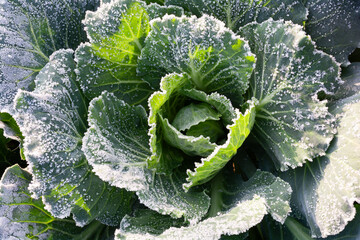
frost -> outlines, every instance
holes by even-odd
[[[188,227],[174,228],[170,228],[158,236],[154,236],[149,234],[137,234],[122,232],[120,229],[115,232],[116,239],[136,240],[169,239],[167,240],[173,239],[177,240],[188,239],[196,240],[211,239],[213,240],[220,239],[221,235],[235,235],[244,232],[261,221],[266,213],[266,208],[265,199],[256,196],[251,200],[240,202],[228,212],[215,217],[209,218],[195,225]]]
[[[48,61],[48,57],[56,50],[62,48],[76,48],[79,43],[85,40],[84,32],[80,30],[81,22],[86,10],[93,9],[99,4],[97,0],[88,1],[85,5],[75,1],[68,0],[64,1],[60,0],[45,1],[47,0],[33,1],[22,1],[9,0],[0,2],[0,104],[0,111],[12,112],[11,105],[18,89],[32,90],[31,87],[36,76],[40,70]]]
[[[198,223],[193,223],[186,227],[177,228],[171,227],[159,235],[155,236],[150,234],[145,231],[137,230],[136,221],[132,221],[133,226],[128,226],[124,227],[122,222],[116,233],[117,239],[190,239],[194,240],[199,239],[220,239],[221,235],[235,235],[245,232],[250,228],[260,222],[267,213],[270,213],[274,219],[283,223],[290,211],[289,200],[290,202],[291,190],[290,185],[269,173],[259,171],[245,183],[239,176],[232,173],[221,173],[220,175],[226,179],[222,186],[226,186],[224,191],[218,191],[213,194],[218,199],[222,199],[221,203],[215,203],[226,209]]]
[[[128,195],[124,190],[117,189],[105,184],[91,172],[81,148],[82,137],[87,127],[86,118],[87,108],[86,103],[79,91],[75,81],[73,54],[73,50],[59,50],[50,57],[50,61],[38,75],[35,81],[36,87],[33,92],[19,91],[15,99],[15,118],[24,137],[24,154],[29,163],[30,170],[34,176],[29,188],[35,198],[43,197],[45,207],[51,214],[59,218],[68,217],[72,211],[77,224],[83,226],[95,218],[100,218],[109,224],[116,224],[129,207],[115,211],[106,219],[101,218],[109,209],[123,204],[127,206],[132,194]],[[124,201],[114,203],[106,200],[117,196]],[[96,196],[95,192],[103,192]]]
[[[94,172],[102,179],[111,183],[112,185],[134,191],[136,191],[141,203],[154,210],[164,214],[169,214],[176,218],[184,217],[189,220],[198,221],[206,212],[209,206],[209,197],[203,192],[197,192],[185,193],[182,188],[182,184],[185,180],[185,174],[175,173],[168,176],[156,173],[146,168],[146,162],[150,154],[147,119],[147,114],[141,106],[133,107],[116,98],[114,95],[104,92],[100,97],[92,100],[89,110],[89,119],[90,127],[84,138],[83,150],[88,159],[90,164],[94,167]],[[107,115],[106,120],[99,116],[102,114]]]
[[[348,57],[354,50],[360,46],[360,6],[357,1],[335,0],[316,0],[312,1],[307,1],[306,6],[309,10],[308,21],[305,28],[308,34],[315,40],[317,47],[325,52],[334,56],[338,62],[345,66],[350,64]]]
[[[138,74],[144,78],[154,89],[158,89],[160,85],[160,79],[169,73],[186,74],[198,89],[207,92],[211,92],[215,91],[230,98],[235,106],[242,103],[242,96],[248,87],[248,80],[254,67],[255,57],[250,51],[248,43],[225,27],[224,23],[211,16],[205,15],[200,18],[183,16],[181,17],[176,17],[172,15],[167,15],[160,19],[155,19],[151,21],[152,29],[145,41],[145,45],[139,58],[138,69]],[[167,39],[161,37],[167,35]]]
[[[274,161],[279,163],[281,170],[287,170],[289,166],[293,168],[300,166],[307,160],[311,161],[314,157],[324,155],[335,133],[335,119],[328,111],[325,101],[318,101],[317,94],[321,91],[331,94],[335,92],[341,82],[339,75],[339,66],[332,57],[314,48],[314,44],[300,27],[290,22],[276,21],[271,19],[259,24],[253,23],[247,25],[240,30],[241,34],[247,37],[253,52],[255,52],[258,59],[250,84],[253,97],[259,100],[257,108],[256,120],[253,134],[266,149],[271,150]],[[334,71],[328,71],[329,67]]]
[[[211,15],[225,23],[227,27],[236,32],[237,32],[240,27],[248,23],[256,21],[260,23],[269,18],[291,20],[295,23],[300,24],[306,19],[307,11],[301,1],[285,0],[274,0],[265,2],[260,0],[251,1],[245,0],[218,0],[214,1],[200,0],[195,1],[189,0],[166,0],[165,5],[175,5],[180,6],[189,11],[194,15],[199,17],[205,14]]]
[[[150,30],[149,21],[153,18],[161,16],[167,13],[172,13],[180,16],[183,12],[179,7],[166,7],[156,4],[146,5],[143,1],[129,0],[117,0],[108,4],[104,4],[95,12],[87,12],[85,20],[83,21],[90,43],[81,44],[76,51],[77,70],[78,80],[86,96],[91,99],[100,95],[105,90],[113,93],[118,97],[130,104],[141,104],[146,107],[146,102],[149,96],[152,92],[150,86],[139,77],[136,72],[138,62],[138,58],[144,45],[144,40]]]

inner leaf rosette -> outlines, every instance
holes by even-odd
[[[148,160],[148,167],[153,168],[161,172],[169,173],[175,168],[179,166],[184,159],[194,158],[196,162],[194,171],[188,170],[188,183],[184,185],[185,189],[206,182],[216,175],[236,153],[250,132],[255,118],[255,111],[254,104],[250,103],[249,109],[243,114],[237,109],[233,107],[229,99],[224,96],[217,93],[207,94],[203,91],[197,90],[190,80],[187,75],[171,74],[164,77],[161,82],[161,91],[156,92],[149,98],[149,106],[150,110],[149,123],[151,127],[149,131],[150,138],[151,156]],[[169,156],[175,156],[170,159]]]
[[[242,96],[248,87],[248,79],[250,78],[255,62],[255,57],[251,52],[249,46],[246,41],[233,33],[230,29],[226,28],[224,23],[210,16],[206,15],[199,18],[194,16],[190,17],[183,16],[178,18],[173,15],[166,15],[162,18],[155,19],[150,22],[151,26],[151,30],[145,41],[145,46],[142,50],[138,61],[138,75],[142,76],[154,89],[158,89],[162,77],[169,73],[176,73],[188,75],[196,88],[209,93],[215,91],[228,97],[236,107],[242,103]]]

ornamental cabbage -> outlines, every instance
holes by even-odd
[[[101,0],[82,1],[68,0],[0,0],[0,162],[2,177],[0,183],[0,239],[172,239],[360,239],[360,119],[360,69],[358,51],[360,44],[360,2],[353,0],[236,0],[196,0]]]

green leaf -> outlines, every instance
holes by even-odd
[[[207,138],[203,136],[196,137],[192,136],[188,136],[183,134],[172,126],[166,118],[165,119],[160,115],[158,116],[159,122],[158,120],[158,125],[160,124],[162,131],[163,136],[165,141],[170,145],[176,148],[180,149],[190,156],[200,156],[205,157],[211,154],[215,149],[217,145],[214,143],[210,142],[210,138]]]
[[[53,239],[60,240],[77,239],[108,240],[113,239],[115,229],[95,221],[83,228],[76,226],[74,221],[70,219],[59,219],[52,216],[45,208],[45,206],[40,199],[34,199],[30,197],[31,193],[27,190],[32,178],[30,173],[22,169],[17,165],[7,169],[0,183],[0,239],[16,239],[20,240],[29,239]]]
[[[6,113],[0,113],[0,129],[4,130],[3,131],[4,136],[6,137],[20,142],[23,138],[23,137],[19,128],[16,122],[12,116],[10,114]]]
[[[226,137],[224,132],[223,129],[223,125],[218,121],[211,120],[207,120],[207,121],[199,123],[199,124],[190,128],[186,133],[187,135],[192,136],[198,137],[201,136],[208,137],[210,138],[210,142],[216,142],[220,139],[224,139]]]
[[[189,182],[183,185],[186,190],[193,186],[199,185],[208,181],[216,175],[227,163],[237,152],[238,148],[242,145],[246,138],[249,134],[252,128],[255,121],[255,106],[251,103],[249,108],[243,115],[237,108],[235,111],[236,116],[233,120],[232,124],[226,126],[229,132],[227,135],[225,143],[217,146],[213,152],[206,158],[202,158],[200,163],[195,163],[195,168],[193,171],[189,170],[187,172],[188,176],[187,181]]]
[[[91,99],[100,95],[102,91],[106,90],[113,93],[118,97],[130,104],[142,104],[146,106],[147,100],[152,91],[147,83],[143,81],[141,77],[138,77],[136,71],[138,63],[138,58],[144,45],[144,41],[150,30],[150,26],[149,21],[154,18],[162,16],[167,13],[171,14],[182,15],[182,10],[178,7],[164,7],[154,4],[147,6],[144,2],[135,0],[118,0],[101,6],[96,12],[87,12],[84,22],[91,43],[82,44],[76,51],[76,57],[79,82],[87,98]]]
[[[360,92],[360,64],[359,62],[355,62],[353,63],[347,67],[342,69],[342,72],[341,77],[344,82],[335,93],[335,99],[338,100],[354,95]]]
[[[182,186],[186,179],[185,169],[178,169],[167,175],[163,174],[158,174],[153,171],[148,170],[146,177],[146,189],[138,191],[137,194],[141,203],[153,210],[165,215],[170,215],[174,218],[179,218],[184,217],[186,221],[190,221],[192,223],[198,222],[208,211],[210,204],[210,200],[207,194],[199,189],[185,192]]]
[[[303,0],[303,1],[309,12],[307,21],[305,25],[306,32],[309,34],[316,43],[317,47],[325,52],[334,56],[338,62],[346,66],[350,64],[348,57],[355,49],[360,47],[360,3],[356,0]]]
[[[142,51],[139,59],[138,74],[148,81],[153,88],[158,89],[161,78],[168,73],[182,73],[188,75],[191,80],[198,89],[208,93],[215,91],[228,97],[236,104],[241,103],[242,96],[248,87],[248,81],[254,66],[255,58],[252,54],[246,42],[224,26],[224,23],[212,17],[206,15],[200,18],[183,16],[179,18],[172,15],[151,21],[152,29],[145,41],[145,46]]]
[[[286,20],[290,20],[295,23],[302,25],[303,21],[307,20],[307,10],[299,0],[270,0],[266,1],[258,0],[219,0],[215,1],[205,0],[166,0],[165,4],[170,5],[174,5],[183,7],[186,10],[199,17],[205,14],[211,15],[225,23],[227,27],[237,33],[240,27],[255,21],[260,23],[271,17],[276,20],[282,19]]]
[[[217,178],[218,184],[224,184],[226,191],[216,191],[215,195],[222,195],[220,198],[224,201],[221,207],[226,206],[229,208],[218,213],[214,216],[208,218],[196,224],[185,227],[178,228],[172,227],[162,233],[162,234],[155,236],[144,231],[143,232],[135,231],[136,225],[131,228],[126,229],[122,228],[118,229],[116,233],[116,239],[144,239],[148,240],[153,239],[220,239],[221,235],[234,235],[245,232],[250,228],[260,222],[267,213],[271,213],[276,219],[283,222],[290,211],[289,203],[291,192],[290,185],[269,173],[258,171],[249,181],[243,182],[238,175],[232,174],[226,174],[228,181],[221,178]],[[227,188],[228,184],[232,186]]]
[[[143,107],[137,106],[130,106],[110,93],[104,92],[98,98],[94,98],[90,103],[88,120],[90,126],[83,139],[83,151],[92,167],[94,172],[103,180],[108,182],[112,185],[132,191],[136,191],[145,188],[144,183],[145,176],[144,169],[146,166],[146,160],[150,155],[147,119],[147,115]]]
[[[96,219],[108,225],[117,225],[121,219],[131,208],[133,194],[111,186],[98,178],[92,171],[81,149],[83,135],[87,127],[86,119],[87,113],[87,104],[78,87],[75,80],[73,50],[59,50],[50,57],[50,61],[39,74],[36,79],[36,87],[33,92],[19,91],[15,99],[16,105],[16,112],[14,116],[24,136],[24,151],[26,158],[30,165],[30,170],[34,177],[29,187],[34,196],[43,198],[46,208],[54,217],[63,218],[72,214],[78,226],[82,226]]]
[[[164,214],[169,214],[176,218],[185,217],[185,219],[196,221],[206,214],[209,206],[209,198],[203,191],[194,191],[186,193],[182,188],[182,184],[185,180],[185,171],[181,173],[177,171],[167,176],[156,173],[146,168],[147,158],[150,157],[149,141],[146,111],[141,107],[130,106],[117,98],[114,95],[104,92],[101,96],[92,100],[89,110],[89,121],[90,127],[85,136],[83,142],[83,150],[89,162],[93,167],[95,172],[102,179],[109,182],[113,185],[132,191],[136,191],[141,203],[152,209]]]
[[[221,115],[214,109],[208,104],[204,103],[201,103],[197,104],[191,104],[179,110],[172,122],[171,125],[179,131],[183,131],[187,130],[192,127],[199,124],[200,122],[204,122],[208,120],[220,120]]]
[[[153,93],[149,100],[149,104],[150,112],[148,120],[148,123],[150,127],[149,131],[150,141],[150,149],[152,154],[150,158],[147,160],[149,168],[155,168],[159,172],[165,172],[169,173],[173,169],[180,165],[183,160],[182,154],[176,154],[176,149],[168,145],[165,141],[160,128],[157,123],[158,115],[161,111],[162,107],[166,104],[178,104],[182,102],[175,96],[176,101],[169,101],[170,97],[173,95],[177,96],[179,91],[183,85],[188,84],[189,81],[187,76],[177,74],[173,73],[166,76],[161,80],[161,85],[160,87],[161,91]],[[173,111],[177,109],[172,105],[167,107]]]
[[[84,17],[86,10],[94,10],[99,4],[99,0],[76,1],[68,0],[49,0],[30,1],[8,0],[0,2],[0,90],[0,112],[11,111],[12,103],[18,89],[32,90],[34,86],[33,82],[36,76],[45,64],[49,61],[49,57],[54,51],[64,48],[71,48],[75,49],[80,43],[86,40],[86,35],[82,28],[81,21]]]
[[[265,239],[272,240],[284,239],[289,240],[311,240],[316,239],[311,237],[311,233],[309,229],[303,225],[293,217],[288,217],[283,225],[275,222],[270,219],[266,218],[262,222],[260,226],[261,228],[261,232]],[[360,235],[359,223],[360,219],[360,206],[358,205],[356,207],[357,212],[356,216],[339,234],[325,238],[320,238],[323,240],[352,240],[359,239]]]
[[[359,157],[360,151],[359,147],[360,141],[360,122],[359,118],[360,106],[360,95],[358,94],[348,98],[337,102],[331,107],[330,112],[335,115],[339,120],[338,132],[327,152],[326,156],[314,160],[314,162],[306,164],[304,168],[299,169],[284,174],[284,178],[288,180],[293,185],[294,193],[293,199],[294,205],[305,217],[311,229],[313,235],[317,237],[325,237],[339,233],[344,229],[348,222],[354,218],[355,212],[354,201],[360,202],[360,161]]]
[[[190,239],[194,240],[211,239],[220,239],[221,235],[224,234],[230,235],[237,234],[247,231],[251,227],[259,223],[267,212],[266,211],[266,203],[264,199],[255,195],[253,199],[240,202],[229,211],[218,216],[206,219],[195,225],[192,225],[188,227],[176,228],[170,228],[161,234],[156,236],[145,233],[140,233],[122,232],[121,229],[115,232],[116,238],[117,240],[122,239],[130,240],[135,239],[139,240],[172,239]]]
[[[253,134],[273,158],[277,167],[283,170],[300,166],[306,161],[320,155],[324,155],[335,132],[334,119],[328,112],[325,101],[318,100],[317,94],[322,91],[329,94],[336,90],[340,81],[339,74],[339,67],[332,57],[315,49],[313,44],[299,25],[295,25],[290,22],[274,21],[270,19],[260,24],[254,23],[248,25],[241,29],[242,35],[247,37],[252,50],[258,58],[257,63],[250,82],[249,99],[254,98],[258,100],[256,107],[256,119]]]
[[[184,224],[184,220],[180,218],[181,219],[175,219],[171,217],[166,215],[162,215],[154,211],[147,209],[139,209],[131,216],[127,215],[121,220],[120,227],[121,231],[137,233],[148,232],[155,235],[160,234],[167,229],[171,227],[180,227]]]
[[[26,165],[24,161],[22,161],[19,152],[19,142],[16,140],[11,139],[6,137],[3,129],[0,129],[0,176],[2,176],[6,168],[15,164],[18,163],[22,165]]]

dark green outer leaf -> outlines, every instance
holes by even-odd
[[[221,191],[217,188],[212,188],[212,205],[220,204],[220,211],[198,223],[186,227],[184,226],[180,228],[171,227],[159,235],[155,236],[147,229],[137,229],[136,225],[126,228],[122,227],[116,231],[116,239],[136,239],[140,240],[165,239],[172,239],[176,240],[189,239],[193,240],[212,239],[220,239],[222,235],[235,235],[246,232],[249,228],[260,222],[267,213],[271,213],[273,217],[279,221],[283,222],[290,211],[289,203],[291,192],[289,184],[269,173],[258,171],[249,181],[243,182],[240,176],[228,172],[213,180],[214,185],[220,185],[220,188],[226,191]],[[219,198],[222,203],[216,202]],[[136,224],[135,220],[131,223]],[[225,187],[230,185],[230,188]]]
[[[122,217],[131,209],[132,194],[120,189],[113,187],[99,179],[93,172],[81,150],[82,138],[87,126],[86,120],[87,110],[87,104],[78,87],[75,80],[73,50],[59,50],[51,56],[50,61],[38,75],[36,81],[36,87],[33,92],[19,91],[15,99],[16,103],[16,112],[14,116],[24,136],[24,152],[33,176],[32,182],[29,187],[30,191],[37,197],[43,197],[46,207],[52,215],[61,218],[68,217],[71,212],[78,225],[82,226],[96,219],[109,225],[117,225]]]
[[[161,78],[168,73],[172,73],[187,74],[197,89],[208,93],[215,91],[228,97],[233,103],[235,107],[242,102],[242,96],[248,87],[248,80],[251,74],[255,61],[255,57],[250,51],[248,44],[230,30],[225,27],[224,23],[210,16],[206,15],[198,19],[194,16],[190,17],[183,16],[179,18],[169,14],[161,19],[156,19],[152,21],[152,29],[145,41],[145,46],[142,51],[139,59],[138,74],[144,78],[155,89],[159,88]]]
[[[277,20],[281,19],[288,20],[301,25],[306,20],[307,12],[308,12],[300,0],[266,0],[268,1],[260,0],[218,0],[214,1],[208,0],[166,0],[164,4],[181,6],[192,14],[199,17],[205,14],[211,15],[224,22],[225,22],[227,27],[237,33],[240,27],[255,21],[260,23],[271,17]]]
[[[360,92],[360,62],[355,62],[345,68],[343,68],[341,77],[344,82],[339,88],[336,92],[334,98],[337,100],[343,99],[347,97],[349,97],[356,94]]]
[[[292,217],[288,217],[283,225],[265,217],[260,226],[262,236],[263,236],[268,240],[277,240],[281,239],[288,240],[314,240],[320,238],[312,238],[310,229],[301,224],[298,220]],[[325,238],[321,238],[321,240],[356,240],[360,239],[360,230],[359,226],[360,218],[360,207],[358,204],[356,207],[357,211],[356,216],[345,228],[343,231],[336,235]]]
[[[360,203],[360,150],[359,146],[360,142],[360,95],[358,94],[334,103],[329,111],[339,118],[338,132],[327,151],[326,156],[315,159],[313,163],[308,163],[302,168],[284,173],[282,177],[293,185],[294,193],[292,201],[296,210],[304,216],[311,229],[312,235],[318,237],[325,237],[337,234],[343,230],[348,223],[354,218],[356,211],[353,205],[355,201]]]
[[[27,190],[32,178],[30,173],[22,169],[17,165],[7,169],[1,180],[0,185],[0,239],[11,239],[15,240],[34,239],[47,239],[66,240],[70,239],[77,240],[108,240],[113,239],[113,235],[114,229],[95,221],[83,228],[77,227],[72,219],[58,219],[53,217],[46,209],[40,198],[37,200],[30,197],[31,193]]]
[[[309,11],[308,19],[305,25],[306,32],[309,34],[316,43],[318,48],[329,54],[333,55],[338,62],[346,66],[350,64],[348,57],[355,49],[360,47],[360,2],[357,0],[302,0]]]
[[[87,0],[83,1],[63,0],[43,0],[35,1],[13,0],[0,1],[0,90],[0,112],[7,111],[11,111],[11,105],[18,89],[24,89],[28,90],[33,89],[34,85],[33,81],[41,69],[49,60],[49,56],[55,51],[62,48],[71,48],[75,49],[80,43],[86,40],[86,35],[82,28],[81,21],[84,17],[86,10],[94,10],[99,4],[99,0]]]
[[[320,155],[324,155],[335,132],[334,118],[328,111],[325,101],[319,101],[317,95],[321,90],[329,94],[335,92],[340,82],[338,65],[331,56],[315,49],[313,44],[299,25],[295,25],[290,22],[276,21],[271,19],[259,24],[255,23],[249,24],[242,28],[241,32],[249,41],[252,51],[257,55],[257,64],[250,81],[249,100],[253,97],[258,100],[256,118],[253,134],[273,158],[277,167],[283,170],[300,166],[306,161]]]

